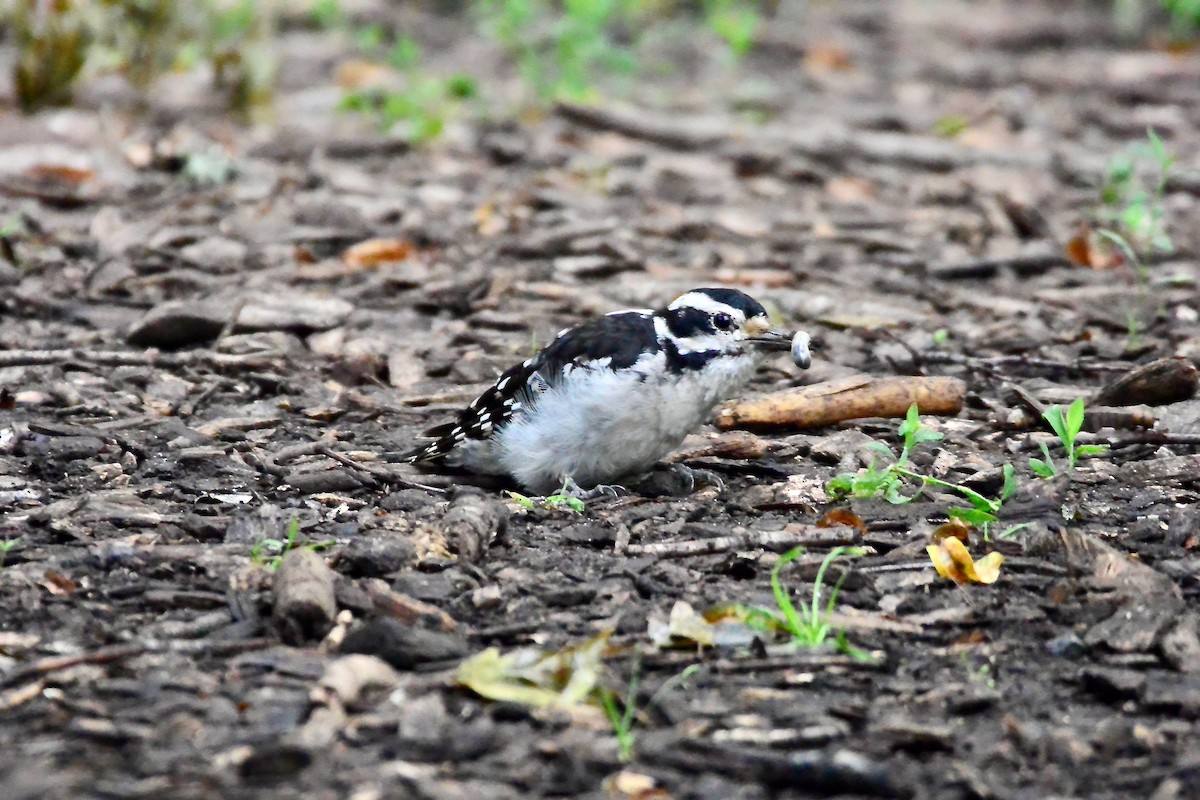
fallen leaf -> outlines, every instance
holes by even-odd
[[[1094,269],[1108,269],[1119,265],[1122,261],[1119,255],[1109,249],[1097,246],[1095,233],[1085,224],[1080,226],[1079,231],[1065,244],[1065,254],[1068,260],[1074,265]]]
[[[665,648],[681,644],[709,646],[714,644],[714,625],[696,612],[690,604],[680,600],[675,602],[670,612],[669,619],[665,621],[655,614],[651,614],[648,620],[648,636],[656,647]]]
[[[602,658],[611,632],[604,632],[578,645],[548,654],[535,648],[522,648],[503,655],[497,648],[490,648],[462,662],[457,673],[457,681],[483,697],[500,702],[512,702],[537,708],[550,706],[569,707],[584,704],[596,688],[600,675]]]
[[[475,211],[474,218],[480,236],[489,237],[494,236],[506,230],[508,226],[508,221],[498,210],[496,202],[488,201],[479,206]]]
[[[824,513],[815,525],[820,528],[843,526],[849,526],[865,536],[868,530],[866,523],[856,514],[848,509],[842,508],[833,508]]]
[[[876,196],[876,188],[874,183],[866,179],[850,176],[839,176],[828,179],[824,187],[830,198],[838,202],[850,204],[868,202]]]
[[[807,49],[804,56],[804,65],[811,72],[845,71],[851,69],[853,65],[852,59],[844,48],[828,43],[816,43]]]
[[[79,584],[67,575],[63,573],[52,570],[46,570],[42,578],[38,583],[54,596],[68,596],[74,594],[79,588]]]
[[[627,770],[606,777],[602,784],[606,795],[614,800],[670,800],[671,795],[663,788],[658,786],[656,780],[651,776]]]
[[[926,549],[935,568],[941,576],[960,584],[971,583],[992,584],[998,579],[999,571],[1004,559],[1002,553],[992,552],[975,562],[963,542],[953,536],[949,536],[936,544],[928,545]]]
[[[413,244],[407,240],[397,239],[370,239],[358,243],[348,248],[343,255],[343,259],[347,265],[363,268],[369,268],[388,263],[404,261],[412,257],[415,251]]]
[[[95,173],[89,170],[60,165],[44,164],[30,167],[26,172],[26,177],[43,184],[54,184],[62,186],[78,186],[91,180],[95,177]]]
[[[340,88],[347,91],[351,91],[381,88],[387,84],[393,74],[391,70],[382,64],[361,59],[350,59],[339,64],[336,69],[335,80]]]
[[[935,546],[950,538],[954,538],[965,544],[969,544],[969,535],[970,527],[958,519],[951,519],[950,521],[937,527],[931,534],[931,541]]]

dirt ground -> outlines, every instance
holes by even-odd
[[[13,543],[0,572],[0,794],[5,798],[739,798],[1184,798],[1200,796],[1200,520],[1200,405],[1192,382],[1097,395],[1103,386],[1158,358],[1199,359],[1200,58],[1116,35],[1109,3],[922,2],[783,4],[743,64],[710,63],[634,87],[630,106],[566,107],[520,122],[458,122],[432,147],[411,149],[334,110],[343,40],[285,26],[276,124],[251,131],[214,110],[202,83],[172,76],[137,114],[112,80],[84,86],[74,107],[22,117],[7,95],[0,110],[0,223],[16,222],[0,263],[0,536]],[[872,418],[811,430],[697,431],[679,459],[721,474],[725,490],[595,501],[581,514],[520,506],[495,489],[454,489],[448,498],[395,484],[396,473],[448,487],[448,479],[388,467],[387,460],[563,326],[612,309],[663,305],[687,287],[739,285],[823,342],[808,373],[781,358],[760,372],[751,393],[867,375],[956,375],[969,389],[961,414],[924,420],[945,435],[914,458],[925,472],[996,495],[1003,464],[1014,464],[1019,485],[997,528],[1029,523],[1007,538],[971,536],[970,551],[1007,556],[996,584],[960,586],[936,575],[924,550],[954,495],[932,489],[910,505],[830,501],[824,482],[867,464],[870,438],[895,445],[897,420]],[[771,607],[770,572],[780,553],[802,543],[810,550],[783,574],[798,603],[807,599],[821,557],[837,543],[871,548],[850,567],[833,622],[866,660],[830,648],[800,649],[770,635],[708,647],[654,648],[646,630],[682,600],[699,610],[735,603]],[[489,647],[561,649],[612,630],[604,682],[620,692],[638,674],[636,744],[626,763],[604,715],[486,701],[454,683],[457,664]],[[1065,245],[1094,216],[1106,165],[1151,125],[1177,157],[1162,204],[1176,254],[1152,258],[1141,283],[1130,268],[1077,267]],[[1075,400],[1116,407],[1090,439],[1115,445],[1065,478],[1037,479],[1026,463],[1051,436],[1030,408]],[[265,539],[282,539],[294,518],[302,540],[318,543],[272,574]],[[233,168],[227,182],[199,183],[179,170],[189,152]],[[441,61],[465,57],[470,29],[441,20]],[[828,509],[850,505],[866,529],[814,527]],[[379,263],[352,246],[384,239],[394,258]],[[701,668],[670,691],[655,692],[694,663]],[[1140,403],[1156,431],[1128,424]],[[963,120],[953,138],[935,134],[947,119]]]

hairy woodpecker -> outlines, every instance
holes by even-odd
[[[510,476],[529,491],[548,495],[563,486],[594,488],[648,470],[705,421],[716,404],[733,396],[751,379],[767,351],[792,349],[793,361],[803,369],[809,365],[808,336],[773,329],[762,305],[741,291],[725,288],[697,288],[680,296],[662,310],[620,310],[564,330],[536,355],[511,368],[452,420],[424,433],[433,441],[403,456],[408,462],[433,462],[481,474]]]

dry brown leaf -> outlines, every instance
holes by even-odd
[[[343,254],[343,259],[347,265],[363,268],[371,268],[383,264],[408,260],[415,252],[415,247],[411,242],[401,239],[390,239],[383,238],[365,240],[349,247]]]
[[[1096,235],[1088,225],[1081,225],[1077,233],[1067,243],[1065,247],[1065,254],[1068,260],[1074,265],[1094,269],[1109,269],[1120,265],[1123,261],[1119,254],[1108,248],[1097,245]]]
[[[933,544],[939,544],[948,538],[956,538],[964,544],[969,544],[969,533],[971,529],[968,525],[958,519],[951,519],[946,523],[939,526],[933,531],[930,537]]]
[[[508,220],[498,211],[495,201],[488,201],[479,206],[474,213],[474,219],[480,236],[489,237],[494,236],[505,231],[508,226]]]
[[[871,181],[861,178],[850,176],[837,176],[828,180],[825,185],[825,189],[830,198],[840,203],[863,203],[874,199],[877,193],[875,184]]]
[[[39,582],[40,585],[55,596],[68,596],[74,594],[79,588],[79,584],[66,574],[52,570],[47,570]]]
[[[815,525],[821,528],[844,526],[851,527],[861,534],[865,535],[868,529],[866,523],[856,514],[848,509],[842,508],[833,508],[824,513]]]
[[[606,777],[602,784],[605,794],[614,800],[670,800],[671,796],[664,788],[658,786],[656,780],[651,776],[627,770]]]
[[[51,184],[61,186],[78,186],[95,178],[95,173],[91,170],[75,168],[61,165],[46,164],[32,166],[25,172],[28,178],[41,184]]]
[[[382,64],[361,59],[352,59],[340,63],[336,70],[335,79],[339,87],[344,90],[352,91],[382,87],[387,83],[392,74],[391,70]]]
[[[811,72],[847,71],[853,67],[853,62],[847,51],[842,47],[829,43],[816,43],[807,49],[804,56],[804,66]]]

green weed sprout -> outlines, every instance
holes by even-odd
[[[256,543],[251,550],[250,554],[251,562],[264,567],[269,572],[274,572],[278,567],[286,553],[293,549],[304,548],[316,551],[328,548],[334,544],[334,540],[327,540],[320,542],[313,542],[299,538],[299,518],[293,518],[289,523],[285,539],[265,538]]]
[[[823,560],[815,577],[811,600],[807,606],[797,610],[780,578],[783,568],[801,556],[806,550],[801,546],[785,552],[772,570],[770,583],[778,611],[759,608],[744,608],[746,624],[761,630],[781,630],[789,634],[793,643],[801,647],[813,648],[822,645],[833,631],[827,617],[833,612],[846,573],[840,577],[833,588],[826,604],[822,606],[822,592],[828,567],[841,556],[854,557],[865,555],[867,551],[862,547],[840,546],[830,551]],[[836,640],[838,649],[856,657],[863,655],[845,640],[844,633],[839,631]]]
[[[1169,14],[1172,33],[1178,40],[1185,41],[1194,39],[1200,31],[1200,0],[1161,0],[1161,4]]]
[[[1109,445],[1077,445],[1076,440],[1082,429],[1085,416],[1085,406],[1083,398],[1077,398],[1064,413],[1059,405],[1052,406],[1044,412],[1043,416],[1058,437],[1064,449],[1067,460],[1067,472],[1073,471],[1078,461],[1083,458],[1102,454],[1108,451]],[[1051,478],[1059,474],[1059,469],[1051,456],[1048,446],[1043,441],[1040,446],[1044,459],[1031,458],[1028,463],[1032,471],[1041,478]]]
[[[637,61],[630,47],[618,43],[611,31],[622,25],[637,31],[636,18],[642,4],[629,0],[564,0],[560,9],[546,0],[482,0],[479,4],[484,29],[515,58],[519,74],[542,103],[557,99],[588,100],[595,96],[594,81],[597,76],[607,74],[630,74],[637,69]]]
[[[826,608],[822,609],[821,596],[825,575],[830,565],[841,556],[854,557],[866,555],[865,547],[839,546],[830,551],[823,560],[815,577],[810,605],[802,612],[797,611],[780,579],[780,573],[786,565],[800,556],[805,551],[800,546],[783,555],[772,571],[771,578],[772,592],[784,619],[784,626],[798,644],[805,647],[816,647],[823,643],[831,630],[826,616],[833,612],[842,585],[848,573],[843,573],[833,587]]]
[[[547,509],[568,511],[577,514],[584,514],[586,506],[584,502],[580,499],[571,495],[568,491],[568,487],[565,483],[558,493],[542,498],[532,498],[523,494],[513,491],[508,492],[511,499],[523,508],[532,509],[540,506]]]
[[[386,62],[404,77],[405,85],[403,91],[383,91],[375,89],[347,92],[342,99],[338,109],[373,116],[380,131],[388,132],[399,127],[405,138],[414,143],[424,143],[438,138],[444,131],[447,122],[461,103],[476,96],[479,90],[474,79],[465,75],[456,75],[446,78],[431,75],[422,68],[420,48],[410,37],[399,37],[385,50]],[[365,52],[380,51],[386,46],[383,30],[378,26],[368,26],[356,32],[355,38],[359,49]]]
[[[1174,246],[1166,230],[1164,202],[1165,187],[1175,158],[1167,152],[1165,145],[1152,128],[1147,130],[1147,141],[1133,144],[1110,161],[1100,192],[1101,206],[1096,215],[1108,234],[1106,238],[1116,243],[1119,238],[1131,242],[1131,248],[1148,247],[1161,252],[1173,252]],[[1130,265],[1138,262],[1134,257]]]
[[[0,570],[2,570],[7,559],[8,553],[16,547],[21,542],[21,536],[14,539],[7,539],[0,541]]]
[[[730,53],[736,60],[743,57],[751,50],[760,22],[758,11],[753,5],[737,0],[707,0],[705,4],[705,13],[708,26],[729,48]]]
[[[640,676],[640,656],[635,656],[632,667],[630,680],[624,698],[619,701],[613,691],[603,688],[598,691],[601,704],[609,720],[618,741],[620,761],[626,762],[631,759],[635,739],[634,726],[636,722],[637,710],[636,699]],[[694,663],[667,680],[654,693],[649,701],[650,706],[661,696],[683,684],[701,669],[700,665]]]
[[[902,475],[916,475],[907,470],[910,453],[921,444],[941,440],[941,434],[925,426],[920,422],[918,406],[914,403],[910,407],[903,422],[897,432],[902,439],[902,449],[898,455],[886,445],[880,442],[871,442],[867,448],[894,462],[883,468],[879,468],[874,460],[863,473],[838,475],[827,483],[827,492],[834,497],[848,496],[858,498],[881,497],[894,504],[904,504],[914,499],[918,494],[905,495]]]
[[[993,500],[966,486],[943,480],[914,471],[909,465],[909,455],[919,445],[940,440],[943,435],[921,424],[917,405],[913,404],[909,408],[904,421],[896,431],[903,441],[899,455],[881,442],[873,442],[866,446],[893,462],[881,468],[874,460],[864,472],[838,475],[827,483],[826,492],[835,499],[842,497],[865,498],[880,497],[893,504],[905,504],[915,499],[926,486],[937,486],[958,493],[970,504],[970,508],[951,508],[946,511],[949,517],[980,528],[986,540],[989,534],[988,527],[997,521],[1002,505],[1015,494],[1017,486],[1014,469],[1010,463],[1003,466],[1004,483],[999,495]],[[905,479],[917,481],[919,485],[915,493],[907,494]]]

